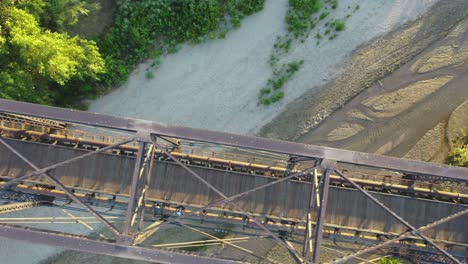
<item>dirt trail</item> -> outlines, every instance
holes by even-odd
[[[328,118],[317,128],[299,137],[298,141],[368,152],[411,158],[422,158],[422,160],[443,162],[446,156],[434,152],[447,152],[448,146],[444,133],[450,116],[455,109],[468,100],[468,55],[466,51],[468,47],[468,19],[465,19],[446,37],[434,43],[395,72],[375,83],[368,89],[354,98]],[[357,126],[364,127],[359,131],[345,131],[343,127]],[[420,151],[433,152],[433,155],[415,155]],[[335,134],[342,131],[338,140]]]

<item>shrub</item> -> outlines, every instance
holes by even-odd
[[[455,142],[455,146],[453,150],[449,152],[449,156],[448,163],[451,165],[459,166],[464,167],[468,167],[468,132],[465,132],[463,136],[462,136]]]
[[[153,79],[154,77],[154,73],[152,71],[148,70],[147,70],[145,75],[147,79]]]
[[[340,20],[336,20],[334,23],[335,29],[337,31],[344,31],[345,29],[345,25],[344,21]]]
[[[272,91],[271,90],[270,88],[262,88],[260,91],[262,95],[267,94],[268,94]]]
[[[284,98],[284,92],[279,92],[277,93],[271,97],[271,102],[274,103],[279,101]]]
[[[317,13],[323,6],[323,2],[320,0],[289,0],[289,8],[287,12],[285,20],[288,26],[288,31],[292,33],[297,38],[306,34],[310,29],[312,24],[310,22],[312,18],[313,14]]]
[[[319,19],[322,20],[329,16],[330,12],[329,14],[329,11],[323,11],[325,12],[321,13]]]
[[[280,100],[284,97],[284,93],[279,91],[300,67],[304,61],[297,61],[284,64],[279,64],[280,58],[277,57],[289,52],[294,44],[299,43],[304,43],[309,36],[311,32],[317,25],[319,21],[327,18],[330,14],[330,10],[338,9],[338,0],[289,0],[289,8],[285,16],[288,32],[285,36],[279,36],[274,45],[274,49],[269,61],[273,71],[273,76],[267,82],[266,88],[270,89],[269,91],[274,93],[273,95],[260,91],[259,102],[262,104],[269,104],[274,103]],[[329,35],[327,39],[332,40],[337,37],[336,31],[341,31],[345,30],[344,22],[340,20],[336,20],[332,22],[324,20],[326,28],[322,34]],[[323,37],[319,29],[315,35],[317,46]],[[325,3],[327,9],[320,13],[319,12]],[[347,9],[352,9],[349,5]]]
[[[107,85],[113,85],[126,80],[128,73],[134,65],[149,57],[156,59],[165,53],[176,53],[180,43],[186,42],[197,43],[204,41],[207,37],[214,38],[225,38],[229,29],[240,26],[241,19],[247,15],[259,11],[263,8],[265,0],[190,0],[178,1],[162,0],[158,1],[148,0],[133,1],[129,0],[120,0],[118,4],[118,8],[115,15],[114,24],[98,44],[102,52],[109,61],[106,74],[102,77]],[[221,33],[217,32],[222,28]]]

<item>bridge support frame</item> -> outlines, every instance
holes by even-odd
[[[154,143],[152,137],[189,139],[193,141],[213,143],[219,145],[230,146],[314,159],[335,160],[339,163],[390,170],[400,173],[409,173],[456,181],[468,181],[468,174],[466,169],[442,165],[411,161],[365,153],[308,145],[212,131],[174,126],[169,126],[153,122],[50,107],[17,102],[0,99],[0,112],[11,113],[52,119],[68,123],[79,124],[95,127],[102,127],[127,132],[140,134],[145,136],[137,139],[141,144]],[[99,241],[78,236],[65,235],[32,228],[25,228],[0,224],[0,236],[37,243],[44,243],[89,252],[147,260],[156,260],[162,262],[172,262],[176,261],[190,263],[194,258],[188,254],[180,254],[170,255],[170,252],[153,251],[147,248],[138,247],[134,244],[125,244],[126,241]],[[43,175],[62,190],[71,199],[83,207],[113,231],[119,237],[122,233],[91,207],[84,203],[53,176],[49,175],[48,171],[71,162],[115,147],[135,139],[129,140],[41,169],[27,159],[10,146],[0,136],[0,142],[31,166],[35,171],[0,186],[0,188],[5,188],[33,176]],[[307,259],[302,259],[294,248],[284,241],[263,225],[251,214],[243,210],[232,201],[241,196],[295,177],[294,174],[234,196],[228,197],[198,175],[186,165],[172,156],[169,151],[163,153],[186,170],[193,176],[219,195],[222,199],[207,206],[205,209],[221,203],[230,203],[271,237],[287,248],[299,262],[307,262]],[[408,234],[416,234],[433,246],[454,262],[459,262],[432,241],[421,233],[425,227],[417,229],[408,223],[355,183],[335,169],[340,176],[397,219],[412,230],[401,235],[399,239],[403,238]],[[320,246],[326,210],[326,203],[328,186],[323,186],[329,182],[323,179],[329,177],[330,168],[327,168],[322,180],[319,217],[315,227],[315,241],[314,248]],[[130,227],[124,230],[125,238],[130,237],[130,231],[139,200],[144,200],[144,188],[135,181],[136,186],[132,187],[133,193],[131,197],[133,205],[128,210],[127,217]],[[133,178],[138,178],[142,167],[143,151],[139,151],[138,165],[134,172]],[[233,261],[205,259],[195,255],[195,260],[206,263],[233,263]],[[318,258],[320,251],[316,248],[314,252],[314,261]]]
[[[319,263],[320,251],[321,242],[323,233],[323,229],[325,221],[326,210],[328,202],[329,184],[329,180],[330,172],[332,171],[332,167],[327,166],[324,171],[320,183],[320,202],[318,210],[317,222],[315,226],[314,233],[315,239],[313,247],[313,263]]]
[[[130,191],[129,201],[127,209],[126,217],[126,221],[124,226],[123,235],[125,236],[129,236],[131,232],[132,223],[134,218],[135,213],[135,209],[139,198],[138,194],[140,189],[142,188],[141,184],[140,177],[144,168],[144,166],[142,166],[144,158],[144,152],[148,143],[143,142],[139,142],[139,145],[137,155],[135,159],[134,171],[133,172]]]
[[[0,143],[6,147],[17,156],[35,170],[35,173],[38,173],[44,176],[58,187],[71,199],[78,204],[84,208],[104,224],[114,233],[119,236],[120,232],[113,224],[108,221],[97,212],[90,206],[84,203],[72,192],[59,181],[54,177],[47,173],[48,170],[41,169],[20,153],[14,148],[10,145],[2,138],[0,136]],[[4,188],[7,186],[11,185],[11,181],[6,184],[0,186],[0,188]],[[81,156],[76,158],[84,157],[86,154]],[[61,166],[67,163],[62,162]],[[27,175],[25,176],[31,177],[31,175]],[[18,177],[15,182],[18,182]],[[92,153],[93,155],[96,151]],[[19,178],[25,178],[24,177]]]
[[[341,177],[366,196],[366,197],[379,206],[400,222],[411,230],[411,232],[420,237],[439,251],[454,263],[461,264],[461,262],[426,236],[420,232],[420,231],[405,220],[381,202],[376,198],[353,181],[348,177],[339,171],[340,170],[335,169],[335,172]]]

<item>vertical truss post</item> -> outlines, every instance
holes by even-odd
[[[309,199],[309,206],[308,211],[306,217],[306,226],[304,239],[303,252],[303,257],[307,258],[309,252],[312,252],[312,239],[311,241],[313,229],[312,224],[312,211],[314,207],[314,198],[316,194],[316,186],[315,179],[317,176],[317,172],[315,168],[313,171],[313,177],[311,181],[311,187]]]
[[[317,223],[316,223],[314,235],[315,235],[315,241],[313,249],[313,263],[319,263],[320,249],[323,231],[323,227],[325,219],[327,203],[328,202],[329,180],[330,173],[332,170],[332,164],[327,164],[324,171],[320,184],[320,203],[319,207]]]
[[[155,149],[154,144],[151,144],[147,152],[144,163],[143,168],[144,166],[144,173],[140,172],[140,181],[142,186],[141,193],[138,194],[139,198],[137,205],[137,213],[139,221],[138,231],[142,231],[144,222],[145,204],[145,196],[151,179]]]
[[[146,147],[147,143],[140,141],[134,168],[131,187],[127,210],[127,214],[124,228],[123,233],[124,236],[129,236],[132,225],[132,221],[138,197],[137,197],[139,185],[139,178],[142,167],[144,155],[144,151]]]

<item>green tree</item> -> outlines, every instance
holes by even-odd
[[[5,43],[6,45],[6,40],[4,36],[1,33],[0,35],[0,56],[2,53],[6,53],[6,48]],[[2,27],[0,24],[0,34],[2,31]]]
[[[74,25],[78,23],[80,16],[87,16],[91,12],[99,9],[100,7],[98,3],[93,3],[93,1],[83,0],[48,0],[44,8],[47,13],[47,16],[43,16],[42,19],[43,24],[49,28],[56,31],[65,31],[66,27]]]
[[[64,90],[66,83],[72,80],[97,79],[99,74],[104,72],[104,62],[99,53],[95,42],[81,39],[77,37],[71,37],[67,34],[54,32],[40,27],[37,17],[28,12],[28,10],[18,8],[22,2],[18,0],[18,6],[15,1],[9,0],[0,3],[0,26],[2,30],[0,45],[1,54],[0,59],[0,72],[0,96],[11,99],[49,104],[56,104],[60,97],[60,93]]]

